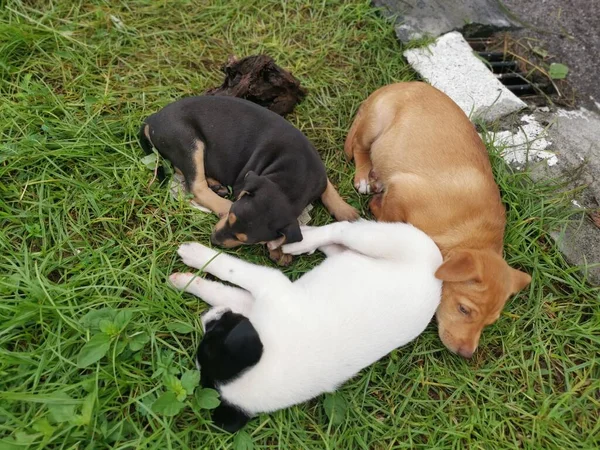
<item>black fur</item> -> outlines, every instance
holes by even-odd
[[[219,390],[219,386],[233,380],[258,362],[262,356],[263,346],[259,336],[249,319],[244,316],[228,311],[223,314],[220,318],[206,323],[204,336],[199,346],[196,357],[201,373],[201,383],[203,387]],[[250,416],[226,401],[222,399],[221,404],[212,414],[213,420],[218,427],[230,432],[234,432],[241,428],[250,420]]]
[[[142,125],[138,133],[138,138],[140,145],[147,156],[148,155],[153,154],[153,147],[151,142],[147,138],[144,132],[145,124]],[[165,181],[166,177],[164,168],[161,163],[157,168],[157,177],[161,183],[161,184]]]
[[[194,144],[199,140],[205,144],[204,164],[206,177],[216,180],[223,185],[232,187],[235,200],[244,191],[253,195],[243,195],[230,210],[236,217],[237,226],[233,229],[228,222],[211,238],[218,244],[228,240],[238,240],[235,233],[243,233],[245,237],[244,243],[249,244],[277,239],[295,223],[305,207],[317,199],[325,190],[327,183],[325,167],[313,145],[301,132],[280,116],[254,103],[234,97],[214,96],[196,96],[182,99],[169,105],[147,118],[145,122],[150,128],[151,141],[162,156],[168,160],[183,173],[186,181],[195,179]],[[293,229],[287,242],[296,242],[302,238],[299,229]],[[150,144],[141,131],[140,139],[143,148]]]

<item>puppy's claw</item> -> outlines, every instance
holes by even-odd
[[[361,195],[362,194],[369,194],[371,193],[371,189],[369,181],[366,179],[360,179],[359,181],[355,183],[355,187]]]
[[[174,273],[169,277],[169,281],[172,286],[177,289],[182,290],[194,279],[195,275],[191,273]]]

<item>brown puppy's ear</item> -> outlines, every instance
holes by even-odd
[[[455,250],[450,252],[449,253],[446,259],[436,272],[435,277],[443,281],[453,282],[472,281],[481,282],[481,276],[476,258],[474,254],[467,250]]]
[[[531,276],[519,270],[510,268],[511,272],[512,283],[511,294],[515,294],[527,286],[532,280]]]

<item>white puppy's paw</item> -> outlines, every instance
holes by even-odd
[[[191,283],[195,276],[193,273],[174,273],[169,276],[169,281],[171,285],[175,288],[181,290],[183,290]]]
[[[322,240],[319,239],[320,231],[318,227],[310,227],[312,228],[302,230],[303,240],[299,242],[288,244],[283,245],[282,248],[283,253],[288,254],[295,255],[306,254],[310,254],[314,253],[317,248],[322,244]]]
[[[217,251],[198,243],[184,243],[179,248],[177,252],[187,266],[193,267],[199,269],[203,269],[218,253]]]
[[[360,179],[359,181],[355,183],[355,187],[361,195],[362,194],[370,194],[371,192],[371,188],[370,183],[368,179]]]

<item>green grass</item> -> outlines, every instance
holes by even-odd
[[[205,390],[192,395],[193,353],[199,340],[199,314],[206,304],[168,288],[166,278],[173,271],[184,268],[174,252],[180,242],[195,240],[206,242],[215,219],[170,198],[167,190],[150,183],[151,172],[143,166],[135,135],[142,119],[172,100],[221,84],[220,66],[231,53],[241,56],[265,51],[300,79],[311,92],[290,119],[316,144],[342,194],[366,214],[366,202],[351,189],[352,167],[342,159],[342,144],[356,107],[372,90],[389,83],[413,78],[390,27],[364,0],[331,2],[229,1],[0,1],[0,234],[0,449],[154,449],[243,448],[250,441],[255,448],[385,449],[390,448],[594,448],[600,444],[599,292],[589,287],[575,268],[569,268],[548,237],[548,231],[563,224],[569,214],[567,196],[558,194],[555,186],[532,184],[524,173],[513,173],[490,146],[495,173],[509,211],[505,253],[510,263],[533,274],[532,286],[511,301],[497,324],[486,330],[476,357],[466,362],[443,349],[433,323],[417,341],[368,368],[341,389],[339,394],[258,418],[234,437],[212,428]],[[156,412],[151,401],[164,394],[183,398],[183,408],[172,416]],[[103,358],[80,369],[78,355],[92,335]],[[298,259],[286,272],[294,278],[321,260],[317,255]],[[246,259],[269,265],[264,249],[255,247],[237,251]],[[330,421],[324,403],[346,403],[345,414]],[[316,205],[313,224],[324,224],[330,220],[321,205]],[[111,14],[124,24],[116,26]]]

